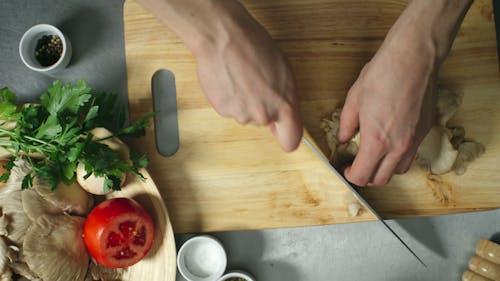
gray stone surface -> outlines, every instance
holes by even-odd
[[[126,104],[127,100],[126,67],[124,49],[123,26],[123,0],[88,0],[84,1],[76,0],[0,0],[0,88],[7,86],[17,93],[21,102],[37,100],[39,96],[54,80],[59,79],[65,82],[75,82],[82,79],[87,80],[92,88],[98,91],[104,91],[119,94],[122,103]],[[54,25],[70,38],[73,48],[73,55],[69,67],[63,71],[50,76],[32,71],[23,64],[20,58],[18,48],[19,42],[24,32],[34,24],[46,23]]]
[[[500,210],[494,211],[411,219],[393,220],[387,221],[422,259],[427,264],[427,268],[422,266],[392,237],[377,223],[373,222],[313,227],[305,227],[256,231],[223,232],[211,234],[220,239],[228,255],[228,270],[242,269],[251,273],[260,281],[349,281],[442,281],[461,280],[461,276],[474,252],[475,244],[480,237],[500,239]],[[176,235],[178,247],[192,235]],[[177,280],[186,280],[178,274]]]

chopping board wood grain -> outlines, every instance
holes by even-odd
[[[140,145],[151,157],[150,172],[166,202],[175,232],[200,232],[329,224],[373,220],[374,216],[366,211],[353,218],[349,217],[346,204],[349,192],[342,182],[331,173],[304,144],[292,154],[283,153],[267,129],[239,125],[235,121],[218,116],[206,100],[198,83],[195,59],[179,39],[166,27],[134,1],[126,0],[124,12],[127,70],[131,116],[135,118],[152,110],[151,77],[157,69],[166,68],[174,73],[176,81],[180,146],[176,154],[167,158],[157,154],[153,127]],[[492,209],[500,205],[500,92],[492,0],[474,1],[459,32],[451,53],[440,74],[441,86],[465,93],[464,104],[451,123],[465,126],[468,136],[484,144],[487,152],[469,166],[466,175],[431,176],[416,165],[405,175],[395,176],[387,186],[367,188],[363,194],[385,218],[425,216]],[[320,120],[326,117],[340,104],[365,63],[371,58],[384,39],[386,33],[406,5],[406,1],[375,0],[371,1],[323,0],[306,1],[296,0],[247,0],[242,2],[267,29],[289,58],[296,77],[301,109],[305,126],[324,152],[328,153],[323,133],[319,127]]]

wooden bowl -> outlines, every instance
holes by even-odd
[[[155,236],[153,245],[147,256],[142,260],[136,264],[128,268],[123,277],[124,281],[150,280],[161,281],[175,281],[176,275],[176,251],[174,235],[168,213],[163,200],[155,184],[148,173],[144,168],[139,171],[147,178],[143,181],[135,176],[129,175],[125,184],[121,191],[116,191],[111,193],[106,196],[108,198],[125,197],[132,198],[138,202],[146,209],[153,219],[155,226]]]

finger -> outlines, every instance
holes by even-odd
[[[413,148],[405,154],[398,164],[395,169],[395,173],[398,174],[403,174],[407,172],[411,166],[412,163],[418,149],[418,145],[417,147]]]
[[[371,182],[372,184],[377,185],[385,185],[391,178],[394,173],[395,169],[399,162],[400,158],[401,157],[393,153],[390,153],[385,156],[382,160]]]
[[[278,140],[283,150],[287,152],[291,152],[297,148],[300,142],[302,136],[303,128],[299,113],[297,108],[292,106],[288,103],[284,103],[284,105],[280,107],[277,120],[275,121],[273,126],[270,126],[272,132],[274,129],[274,133]]]
[[[372,179],[379,164],[385,153],[385,149],[383,143],[379,141],[373,139],[369,140],[364,140],[361,135],[359,150],[357,154],[351,167],[345,170],[345,177],[351,182],[355,184],[360,186],[364,186],[369,183]]]
[[[340,117],[339,125],[339,129],[337,135],[338,140],[342,143],[346,142],[352,138],[356,133],[359,127],[359,111],[356,98],[355,90],[354,85],[349,92],[345,103],[342,110]]]

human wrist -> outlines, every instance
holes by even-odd
[[[209,51],[213,51],[218,48],[226,44],[230,39],[232,32],[239,27],[238,22],[251,17],[242,5],[237,1],[226,1],[206,0],[202,1],[190,0],[138,0],[142,5],[148,9],[158,18],[168,26],[186,45],[197,57]]]
[[[414,32],[416,37],[427,42],[427,49],[433,54],[438,65],[442,64],[449,52],[456,35],[466,13],[473,0],[441,0],[431,1],[411,0],[407,7],[398,20],[396,24],[411,26],[411,32]]]

